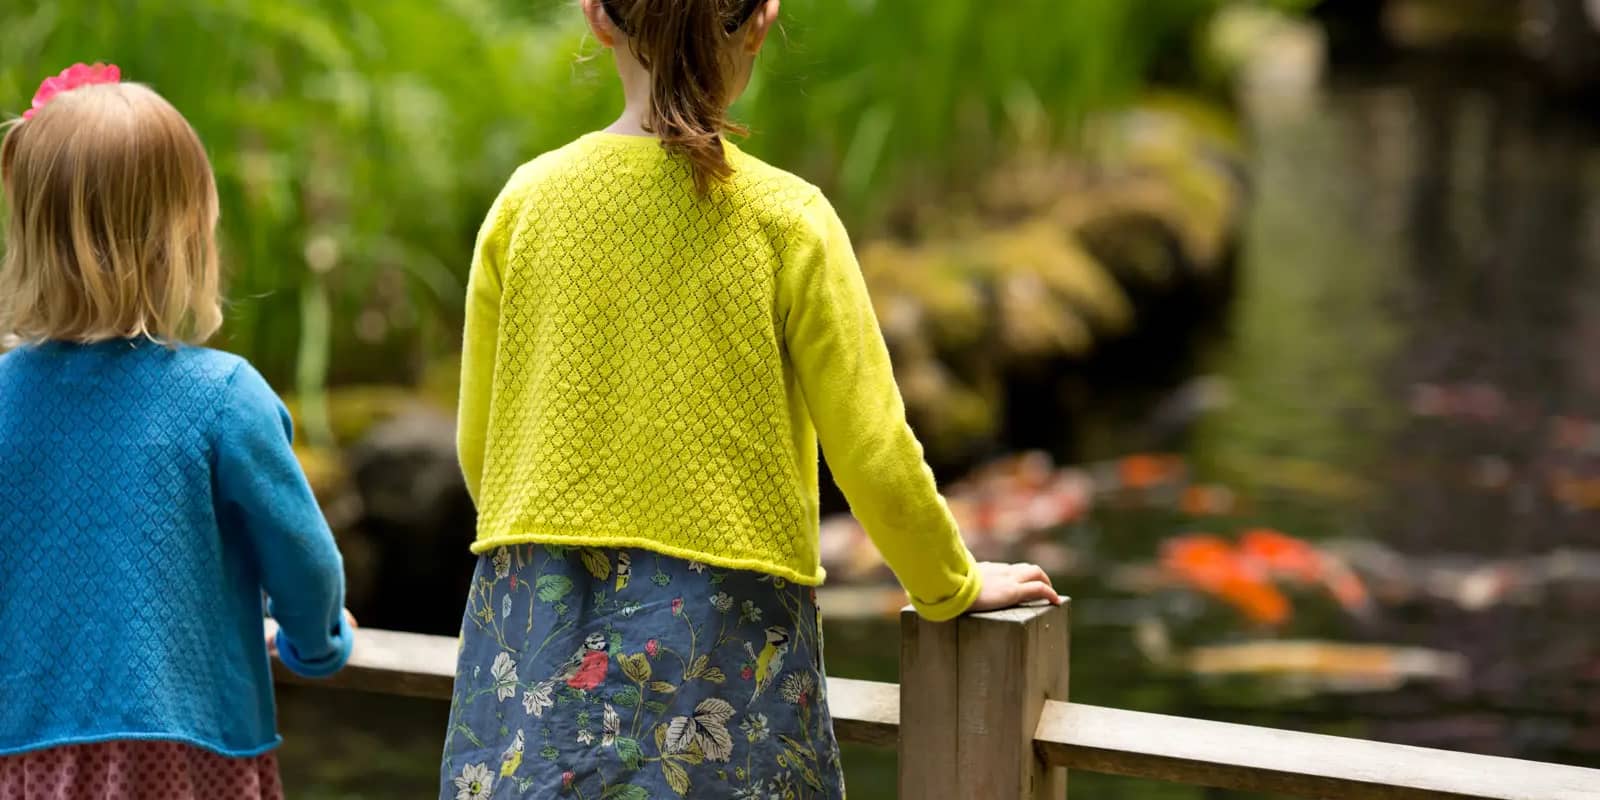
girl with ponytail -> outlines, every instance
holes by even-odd
[[[779,0],[581,0],[592,33],[613,55],[627,102],[616,123],[522,165],[491,207],[477,241],[468,289],[458,441],[462,471],[478,509],[477,570],[469,594],[440,784],[440,800],[513,797],[842,799],[843,781],[827,701],[815,588],[823,580],[818,541],[818,445],[858,517],[921,614],[936,621],[1034,599],[1060,602],[1043,571],[1034,565],[977,563],[970,555],[910,428],[876,318],[844,226],[816,187],[740,151],[726,136],[743,132],[728,116],[779,13]]]

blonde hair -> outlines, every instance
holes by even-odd
[[[4,257],[0,264],[0,334],[12,343],[57,340],[83,342],[142,337],[169,344],[204,341],[222,324],[215,229],[219,203],[212,168],[197,134],[179,112],[155,92],[137,83],[86,86],[56,96],[26,122],[13,122],[0,145],[0,177],[9,206]]]

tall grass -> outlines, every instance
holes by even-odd
[[[186,113],[207,142],[218,170],[232,307],[224,345],[251,356],[271,377],[289,378],[313,398],[327,380],[403,379],[426,356],[454,347],[464,273],[474,232],[489,201],[517,163],[608,121],[619,108],[616,87],[598,49],[586,37],[573,0],[55,0],[0,7],[0,111],[21,112],[40,78],[76,61],[115,60],[130,78],[154,85]],[[786,0],[784,34],[774,41],[737,115],[755,132],[748,148],[823,185],[858,228],[877,225],[897,202],[957,188],[1015,147],[1062,147],[1085,115],[1133,94],[1158,56],[1186,49],[1190,30],[1224,0],[1015,0],[991,3],[885,0]]]

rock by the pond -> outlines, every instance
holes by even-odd
[[[911,420],[936,464],[968,466],[978,454],[1006,448],[1008,399],[1017,380],[1067,371],[1104,351],[1107,344],[1139,335],[1170,337],[1203,316],[1197,312],[1223,298],[1248,196],[1247,161],[1236,126],[1229,116],[1200,102],[1151,97],[1130,109],[1095,121],[1096,139],[1109,143],[1090,160],[1033,156],[997,168],[968,202],[930,210],[927,219],[938,221],[892,239],[863,242],[861,265],[896,365]],[[1046,402],[1038,413],[1052,419],[1064,412]]]
[[[357,526],[373,551],[370,598],[354,611],[367,623],[376,626],[445,634],[456,632],[475,557],[468,552],[475,526],[475,512],[460,472],[455,450],[455,421],[443,412],[418,408],[376,425],[348,454],[349,470],[365,511]]]

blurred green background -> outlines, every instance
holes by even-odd
[[[279,386],[293,386],[309,400],[304,423],[313,439],[326,439],[326,425],[316,401],[326,381],[412,381],[430,358],[454,349],[472,237],[492,197],[518,164],[615,118],[620,96],[603,51],[588,38],[574,0],[57,0],[6,4],[0,16],[0,111],[20,114],[41,78],[77,61],[115,61],[129,79],[153,85],[190,118],[212,152],[221,190],[230,318],[220,345],[247,355]],[[1017,148],[1052,148],[1072,142],[1084,116],[1133,97],[1158,68],[1186,75],[1196,29],[1226,0],[1013,0],[995,4],[858,0],[788,0],[782,36],[774,39],[736,116],[754,131],[748,149],[813,181],[829,192],[859,235],[913,216],[919,199],[957,191]]]

